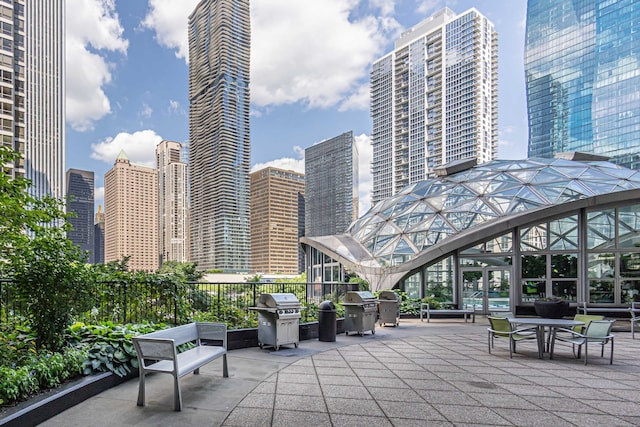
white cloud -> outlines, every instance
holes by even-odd
[[[362,96],[362,85],[367,83],[370,63],[382,54],[389,40],[395,37],[400,28],[396,20],[390,17],[394,10],[393,0],[373,0],[369,3],[376,13],[358,15],[359,2],[352,0],[325,0],[321,1],[299,0],[256,0],[251,2],[252,41],[251,46],[251,99],[254,109],[266,110],[268,106],[298,103],[310,108],[325,108],[338,105],[343,110],[353,108],[367,109],[368,104]],[[150,9],[141,26],[154,31],[157,42],[162,46],[176,50],[176,56],[183,58],[188,62],[188,42],[187,19],[198,1],[149,0]]]
[[[254,172],[263,169],[267,167],[274,167],[279,168],[285,170],[291,170],[300,173],[304,174],[305,170],[304,149],[298,146],[293,147],[293,148],[298,157],[297,159],[288,157],[277,159],[267,162],[254,164],[251,169],[251,172]]]
[[[153,110],[148,104],[144,103],[143,102],[142,108],[139,114],[141,116],[145,118],[148,118],[152,116]]]
[[[442,0],[422,0],[419,4],[417,8],[417,12],[426,15],[430,15],[436,12],[444,6]],[[449,1],[450,2],[446,5],[450,7],[457,2],[454,1]]]
[[[358,153],[359,159],[358,163],[359,171],[359,216],[361,216],[368,211],[371,205],[371,195],[372,183],[371,164],[373,153],[371,142],[371,137],[368,135],[363,134],[354,137]]]
[[[75,131],[84,131],[92,129],[93,123],[111,112],[110,102],[102,88],[111,81],[111,67],[102,55],[94,51],[105,51],[127,53],[128,41],[122,37],[123,31],[116,12],[114,0],[67,0],[66,27],[66,110],[67,120]]]
[[[143,28],[149,29],[155,32],[155,37],[159,45],[176,50],[175,55],[179,58],[183,58],[188,63],[188,17],[194,10],[199,0],[149,0],[149,7],[150,9],[141,24]]]
[[[133,134],[122,132],[114,137],[110,137],[98,143],[92,145],[92,151],[91,158],[113,164],[121,150],[123,150],[131,162],[145,165],[155,167],[155,150],[158,143],[162,141],[162,137],[158,135],[152,130],[135,131]]]

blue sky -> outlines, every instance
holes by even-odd
[[[458,14],[474,7],[494,22],[499,39],[499,159],[526,158],[527,130],[523,58],[526,0],[252,0],[251,116],[252,170],[271,165],[304,172],[304,148],[352,129],[356,138],[360,155],[361,215],[369,207],[371,119],[369,115],[369,71],[371,63],[390,51],[399,34],[446,6]],[[156,144],[163,139],[188,142],[188,61],[187,18],[199,0],[67,0],[67,167],[95,171],[96,203],[102,204],[104,175],[113,165],[120,150],[124,149],[131,161],[153,166]]]

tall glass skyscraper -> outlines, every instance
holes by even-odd
[[[66,173],[66,194],[69,199],[67,203],[67,211],[77,214],[68,220],[73,228],[67,233],[67,237],[84,252],[88,255],[87,262],[92,264],[95,263],[94,253],[95,249],[94,226],[94,172],[90,171],[74,169],[69,169]]]
[[[249,0],[201,0],[189,18],[189,89],[190,111],[189,115],[190,133],[189,172],[190,180],[191,214],[190,228],[191,260],[204,270],[219,269],[230,272],[248,272],[250,259],[249,214],[250,131],[249,124],[250,32]]]
[[[350,131],[313,145],[305,149],[305,236],[318,236],[339,234],[345,232],[351,223],[359,217],[359,207],[358,186],[359,182],[358,153],[357,148],[354,142],[353,132]]]
[[[634,0],[528,0],[525,63],[529,127],[529,156],[553,157],[556,152],[578,151],[609,156],[613,162],[637,170],[640,165],[640,2]]]
[[[64,92],[65,88],[64,55],[65,8],[63,0],[5,0],[0,3],[0,39],[2,43],[0,54],[0,144],[11,147],[24,157],[9,169],[13,175],[24,175],[33,182],[29,192],[38,198],[47,195],[63,199],[65,192],[65,123]]]
[[[474,8],[458,15],[446,8],[401,34],[393,51],[373,63],[371,74],[371,102],[373,159],[372,164],[373,186],[372,200],[374,204],[395,194],[407,185],[421,181],[433,175],[435,167],[458,159],[475,158],[481,163],[494,159],[497,153],[497,36],[492,23]]]

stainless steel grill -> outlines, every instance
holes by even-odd
[[[368,291],[350,291],[346,293],[343,304],[345,315],[344,327],[346,336],[351,332],[355,332],[362,336],[364,332],[370,330],[372,334],[375,334],[375,327],[378,311],[378,302],[373,294]]]
[[[395,292],[390,290],[380,291],[379,297],[379,322],[380,326],[388,324],[393,324],[394,326],[398,326],[400,317],[400,300]]]
[[[301,308],[300,302],[294,294],[288,293],[266,293],[260,295],[257,307],[251,307],[252,310],[258,311],[258,344],[260,348],[267,346],[273,346],[277,352],[281,345],[292,344],[297,348],[299,341],[299,320],[301,316],[300,312]]]

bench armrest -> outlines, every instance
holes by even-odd
[[[146,368],[145,360],[152,360],[156,361],[161,360],[171,360],[175,361],[177,359],[176,350],[173,339],[165,338],[156,338],[134,337],[132,339],[137,354],[140,367]]]

